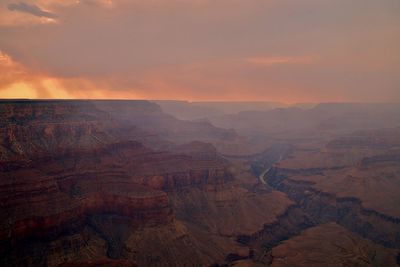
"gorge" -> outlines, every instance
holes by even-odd
[[[352,105],[344,114],[341,107],[321,106],[301,111],[281,108],[263,111],[268,124],[251,131],[255,121],[251,119],[242,120],[248,113],[209,116],[202,120],[180,120],[167,113],[156,104],[148,101],[31,100],[2,100],[0,104],[0,201],[1,205],[0,250],[2,266],[328,266],[398,266],[400,257],[400,176],[400,123],[396,115],[400,110],[392,107],[373,112],[375,116],[364,118],[347,114],[363,114],[365,106]],[[356,126],[348,121],[352,116],[359,121],[368,120],[370,127]],[[282,111],[287,120],[296,119],[296,124],[280,123]],[[260,116],[256,123],[264,123]],[[334,121],[335,127],[329,126]]]

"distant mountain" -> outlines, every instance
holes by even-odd
[[[363,129],[386,128],[400,125],[400,104],[394,103],[371,104],[365,103],[361,104],[355,103],[321,103],[310,109],[304,109],[296,107],[280,108],[274,109],[267,111],[244,111],[237,114],[233,114],[211,117],[210,122],[219,127],[235,129],[238,133],[247,136],[251,136],[261,134],[297,135],[297,138],[299,133],[313,132],[313,134],[319,133],[348,132]]]
[[[233,114],[238,113],[244,111],[267,111],[275,108],[282,107],[286,107],[287,105],[277,102],[228,102],[230,101],[222,102],[206,102],[208,101],[200,102],[179,101],[169,100],[156,100],[151,102],[153,102],[158,104],[163,110],[163,111],[176,117],[180,119],[191,120],[203,118],[208,118],[221,115],[228,114]]]
[[[193,121],[181,120],[169,114],[166,114],[157,104],[146,101],[109,101],[106,100],[102,101],[95,101],[93,102],[99,110],[107,112],[113,119],[121,122],[126,126],[134,126],[144,130],[152,134],[156,134],[160,138],[180,144],[193,141],[216,142],[235,140],[237,136],[234,130],[216,127],[207,121]]]

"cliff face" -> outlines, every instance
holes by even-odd
[[[400,200],[398,195],[399,189],[399,156],[400,133],[398,128],[381,130],[360,131],[333,140],[318,149],[307,149],[303,147],[296,149],[284,160],[276,164],[266,174],[265,179],[271,187],[287,194],[295,204],[295,208],[300,210],[307,216],[308,220],[302,220],[299,215],[295,220],[301,225],[286,227],[288,229],[305,229],[316,225],[334,222],[355,234],[388,248],[400,248],[400,217],[398,204]],[[284,235],[278,236],[279,229],[265,227],[258,236],[253,236],[253,240],[267,244],[272,239],[282,240],[300,233],[299,231],[288,231],[284,229]],[[291,212],[279,219],[281,225],[295,213]],[[280,267],[278,259],[275,264]],[[392,262],[390,266],[397,266]],[[302,250],[300,253],[308,254]],[[328,238],[335,240],[332,236]],[[371,265],[375,264],[371,261]]]
[[[268,256],[272,267],[297,266],[295,267],[324,266],[397,266],[396,259],[397,251],[393,249],[388,249],[382,246],[376,244],[366,239],[361,238],[342,227],[334,223],[329,223],[308,229],[300,235],[286,241],[274,248]]]
[[[336,138],[300,139],[276,144],[256,155],[239,156],[243,151],[236,149],[247,143],[237,142],[234,132],[217,128],[206,122],[181,121],[165,114],[155,105],[144,101],[26,101],[6,102],[0,103],[0,265],[13,266],[206,266],[213,264],[280,264],[283,257],[293,264],[300,260],[308,264],[315,262],[315,257],[296,244],[302,242],[316,248],[315,240],[327,241],[315,251],[322,255],[331,253],[345,264],[367,262],[373,265],[385,264],[391,266],[400,245],[399,182],[400,129],[392,129],[359,131]],[[228,159],[221,156],[216,148],[216,143],[218,148],[229,146],[234,155]],[[361,261],[351,262],[343,255],[354,255]],[[293,257],[291,250],[305,257]],[[255,176],[257,171],[266,175]],[[340,242],[344,239],[357,241]]]
[[[201,121],[191,121],[179,120],[172,116],[162,112],[161,108],[156,104],[145,101],[96,101],[95,104],[98,109],[107,112],[115,119],[122,121],[127,124],[138,126],[143,129],[151,133],[156,133],[161,137],[173,142],[181,144],[193,141],[215,142],[230,141],[237,139],[237,135],[234,131],[216,127],[209,122]]]
[[[279,156],[279,149],[275,152],[280,160],[271,166],[268,162],[268,153],[254,157],[257,169],[263,167],[260,172],[264,171],[259,180],[265,182],[273,189],[281,192],[292,201],[283,213],[278,214],[273,221],[268,221],[257,231],[250,231],[237,236],[237,241],[252,248],[252,257],[244,257],[238,253],[230,253],[230,258],[239,266],[250,266],[254,264],[278,266],[326,266],[330,264],[340,266],[398,266],[400,240],[399,193],[399,166],[400,133],[399,128],[359,131],[329,139],[321,138],[311,142],[307,140],[297,140]]]
[[[400,211],[396,203],[400,201],[398,193],[400,189],[399,182],[400,128],[380,130],[359,131],[349,135],[332,140],[318,150],[312,152],[308,151],[295,152],[292,156],[276,165],[277,175],[288,177],[291,182],[307,182],[316,190],[332,194],[340,198],[358,198],[364,207],[394,217],[400,218]]]
[[[127,237],[138,228],[167,227],[169,233],[176,228],[173,209],[167,193],[180,191],[186,188],[199,188],[199,190],[215,190],[231,179],[225,163],[212,148],[205,144],[199,143],[178,148],[173,152],[156,152],[139,143],[137,136],[142,131],[135,131],[135,135],[125,136],[118,130],[127,127],[108,113],[99,110],[90,102],[23,102],[0,104],[1,129],[0,134],[0,196],[1,210],[0,241],[1,264],[10,265],[56,265],[67,262],[73,264],[102,264],[106,266],[133,266],[136,256],[124,246]],[[107,262],[118,258],[121,262]],[[91,261],[99,259],[108,259],[95,262]],[[203,151],[198,157],[196,151]]]
[[[45,101],[41,102],[0,103],[0,110],[1,123],[0,134],[0,160],[7,161],[29,159],[65,153],[78,150],[91,149],[96,147],[103,143],[109,143],[112,141],[110,136],[105,135],[104,128],[106,127],[105,122],[113,123],[107,119],[107,114],[99,113],[90,103],[86,102],[79,103],[73,102],[68,103],[64,102],[53,102]],[[98,118],[105,117],[105,121]]]

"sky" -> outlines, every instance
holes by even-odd
[[[276,101],[289,103],[302,102],[400,102],[400,0],[118,0],[0,0],[0,98],[169,99],[196,101]]]

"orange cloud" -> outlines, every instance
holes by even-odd
[[[43,99],[50,99],[54,98],[61,99],[127,99],[145,98],[145,95],[140,96],[133,91],[115,88],[116,85],[112,82],[105,80],[92,81],[86,78],[75,78],[65,79],[67,78],[54,77],[41,73],[32,72],[20,64],[16,62],[8,55],[0,50],[0,98],[20,98]]]
[[[288,103],[299,102],[336,102],[354,100],[351,90],[346,90],[344,86],[340,87],[340,83],[330,84],[325,82],[326,73],[322,71],[319,75],[314,75],[320,68],[321,64],[313,64],[316,57],[266,57],[230,58],[206,60],[188,64],[180,64],[154,67],[154,68],[129,72],[113,73],[102,76],[61,77],[31,70],[16,62],[5,53],[0,53],[0,98],[42,98],[77,99],[172,99],[198,101],[200,100],[209,101],[276,101]],[[388,101],[386,97],[379,98],[374,95],[374,101]],[[277,69],[271,66],[282,66]]]
[[[315,62],[315,58],[313,57],[308,56],[296,57],[278,57],[274,56],[276,57],[253,57],[245,58],[244,60],[245,62],[259,66],[268,67],[276,65],[289,64],[309,64]]]
[[[16,62],[8,55],[0,51],[0,98],[48,98],[60,96],[68,96],[67,91],[57,86],[50,78],[40,74],[30,72],[22,65]]]

